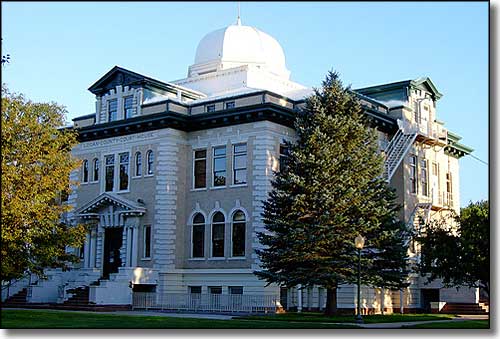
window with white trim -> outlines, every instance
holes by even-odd
[[[247,146],[246,142],[245,143],[233,145],[233,185],[246,184],[247,182]]]
[[[128,96],[124,98],[124,117],[125,119],[130,118],[132,117],[133,109],[133,96]]]
[[[148,175],[152,175],[154,172],[154,167],[153,169],[154,163],[154,152],[151,150],[150,149],[147,153],[147,173]]]
[[[151,226],[149,225],[145,225],[143,231],[143,236],[144,240],[143,247],[143,258],[151,258],[151,234],[152,236],[151,230]]]
[[[220,212],[216,212],[212,218],[212,253],[211,257],[224,257],[224,242],[225,224],[225,220],[224,215]]]
[[[232,257],[245,257],[245,249],[246,227],[246,220],[245,215],[240,209],[233,214],[232,227]]]
[[[194,166],[193,164],[194,170],[194,188],[196,189],[201,188],[205,188],[206,186],[206,150],[195,150],[194,153]]]
[[[142,174],[142,156],[141,152],[136,152],[135,157],[135,176],[141,176]]]
[[[423,159],[421,161],[420,167],[421,171],[421,194],[424,196],[428,196],[429,194],[428,179],[428,175],[427,160]]]
[[[83,174],[82,175],[82,181],[83,183],[87,183],[89,180],[89,175],[88,160],[84,160],[82,166],[82,170]]]
[[[128,190],[129,182],[129,152],[119,153],[119,190]]]
[[[213,148],[213,186],[226,186],[226,146],[219,146]]]
[[[117,99],[113,99],[108,101],[108,122],[109,122],[117,120],[118,107],[117,104]]]
[[[289,155],[289,150],[288,146],[284,144],[280,144],[279,149],[279,171],[284,171],[286,170],[287,162]]]
[[[225,107],[226,109],[230,109],[235,108],[235,101],[230,101],[225,103]]]
[[[110,155],[106,155],[105,158],[105,192],[109,192],[113,191],[114,187],[114,170],[115,166],[114,165],[115,158],[114,154]]]
[[[192,249],[191,253],[193,258],[200,258],[205,256],[204,252],[205,224],[205,218],[201,213],[197,213],[193,218],[192,227]]]
[[[94,158],[93,163],[93,181],[96,182],[99,180],[99,160],[98,158]]]
[[[214,112],[215,110],[215,104],[211,104],[206,106],[206,111],[209,112]]]
[[[409,168],[410,192],[416,194],[417,192],[417,158],[415,155],[411,155],[410,158]]]

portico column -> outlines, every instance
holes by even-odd
[[[126,247],[126,267],[131,267],[132,265],[132,228],[128,226],[126,228],[127,235],[126,238],[127,242]]]
[[[91,238],[90,233],[92,231],[90,231],[88,232],[87,232],[85,241],[84,246],[84,268],[89,268],[90,266],[90,249],[91,243],[90,245]]]
[[[132,238],[133,236],[132,245],[132,249],[131,253],[132,255],[132,259],[131,264],[132,262],[132,267],[136,267],[137,266],[138,246],[138,232],[139,228],[138,225],[135,225],[132,230],[133,233]]]
[[[297,308],[297,312],[301,312],[302,310],[302,288],[301,290],[302,285],[298,285],[297,294],[298,292],[297,299],[298,304]]]
[[[93,230],[92,230],[90,234],[90,238],[89,265],[90,268],[95,268],[96,266],[96,252],[97,248],[96,244],[97,242],[96,235],[97,237],[95,229]]]

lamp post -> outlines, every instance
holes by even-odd
[[[358,266],[357,287],[357,314],[355,317],[355,321],[358,323],[363,323],[363,320],[361,314],[361,305],[360,286],[361,258],[361,250],[364,246],[364,244],[365,240],[363,236],[359,235],[355,238],[355,247],[357,248],[358,254]]]

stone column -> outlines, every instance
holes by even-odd
[[[91,263],[90,258],[91,237],[90,234],[91,231],[90,231],[88,232],[87,232],[85,241],[84,246],[84,268],[89,268]]]
[[[301,290],[302,285],[298,285],[297,290],[297,308],[297,312],[301,312],[302,310],[302,288]]]
[[[96,252],[97,248],[96,247],[97,241],[96,237],[97,237],[96,231],[97,230],[93,229],[90,234],[90,242],[89,261],[89,267],[91,268],[95,268],[96,266]]]
[[[138,237],[139,229],[138,225],[135,225],[132,230],[132,247],[131,256],[132,254],[131,265],[132,267],[136,267],[137,266],[138,248]]]
[[[126,238],[127,243],[126,246],[126,267],[131,267],[132,253],[132,227],[126,226],[127,237]]]

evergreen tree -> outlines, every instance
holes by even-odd
[[[298,113],[295,123],[297,142],[288,144],[289,154],[285,168],[276,174],[268,200],[264,202],[264,211],[263,215],[266,232],[260,233],[259,238],[265,249],[257,251],[263,269],[254,273],[261,279],[287,287],[320,285],[327,289],[327,314],[337,314],[336,290],[340,284],[356,282],[357,273],[357,252],[354,246],[354,238],[360,233],[366,239],[362,257],[362,284],[383,287],[401,288],[407,273],[406,264],[405,225],[395,219],[399,208],[394,202],[395,195],[382,177],[383,169],[383,159],[378,150],[376,131],[368,126],[368,121],[355,94],[348,88],[343,87],[337,73],[330,72],[323,83],[306,102],[305,108]]]

